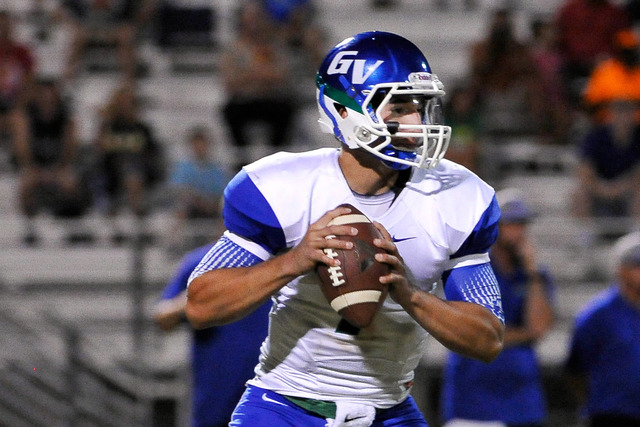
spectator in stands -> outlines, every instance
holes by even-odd
[[[600,123],[606,122],[610,113],[606,107],[612,100],[625,99],[640,103],[640,44],[637,34],[630,28],[616,33],[614,39],[614,55],[598,63],[589,78],[584,91],[584,102],[585,106],[595,122]]]
[[[527,224],[533,219],[533,213],[520,190],[509,188],[498,192],[496,196],[502,212],[497,240],[490,252],[491,263],[499,283],[505,320],[504,350],[494,361],[488,365],[450,352],[444,372],[441,405],[443,419],[448,422],[447,427],[475,425],[471,422],[500,422],[505,426],[543,426],[547,415],[545,398],[539,366],[534,347],[553,325],[553,299],[554,287],[549,273],[538,265],[536,258],[536,249],[527,236]]]
[[[6,157],[9,158],[10,148],[15,119],[13,113],[17,107],[24,105],[29,94],[35,71],[35,57],[30,47],[17,41],[14,37],[13,18],[8,10],[0,10],[0,149],[6,153]]]
[[[286,51],[289,62],[289,69],[288,74],[295,77],[289,83],[290,94],[296,101],[296,106],[312,105],[315,111],[315,94],[307,90],[310,84],[315,84],[316,72],[328,49],[327,40],[327,31],[318,18],[318,9],[313,0],[260,0],[273,24],[278,37]]]
[[[194,219],[208,219],[216,221],[220,220],[223,191],[232,176],[230,171],[213,160],[211,150],[213,142],[208,131],[203,126],[196,126],[189,130],[187,140],[189,151],[189,155],[175,164],[169,182],[171,189],[171,199],[175,210],[176,222],[172,235],[173,245],[177,247],[178,242],[187,243],[189,247],[194,247],[188,242],[184,242],[185,237],[184,230],[187,221]],[[202,230],[198,227],[206,241],[212,241],[214,230]]]
[[[15,113],[14,153],[19,173],[19,198],[21,209],[27,219],[27,233],[24,241],[29,244],[35,244],[38,240],[32,221],[33,217],[43,208],[49,209],[54,215],[64,218],[76,218],[83,214],[89,205],[89,199],[80,179],[81,167],[79,156],[79,143],[74,120],[67,104],[61,96],[55,81],[42,79],[35,82],[32,98],[25,107],[18,108]],[[72,230],[69,239],[74,242],[83,237],[81,230]]]
[[[155,0],[123,0],[119,1],[103,0],[63,0],[62,7],[65,17],[71,27],[72,37],[67,67],[64,73],[64,77],[67,82],[73,79],[79,72],[83,55],[89,45],[115,45],[117,52],[117,61],[125,79],[135,78],[139,63],[137,56],[137,37],[148,22],[155,5]]]
[[[545,94],[545,107],[542,111],[543,117],[541,121],[544,140],[550,143],[561,144],[567,144],[571,142],[568,132],[573,111],[570,107],[563,78],[564,59],[558,47],[557,31],[553,22],[547,19],[539,17],[531,20],[531,38],[530,47],[535,71],[538,75],[541,83],[540,91]]]
[[[257,122],[263,124],[267,130],[267,143],[273,148],[285,146],[289,141],[293,123],[294,111],[290,87],[292,80],[290,73],[291,58],[269,17],[260,1],[248,0],[240,6],[234,39],[226,49],[222,59],[221,71],[227,95],[227,100],[223,108],[223,114],[232,136],[235,147],[239,152],[238,167],[250,160],[247,156],[247,149],[250,145],[248,128]]]
[[[596,296],[577,316],[565,368],[570,384],[569,388],[575,392],[579,402],[584,405],[583,415],[588,419],[587,427],[640,427],[640,246],[640,233],[635,232],[626,235],[618,240],[614,248],[616,279],[613,285]]]
[[[444,116],[448,126],[451,126],[451,141],[446,154],[446,158],[462,165],[477,173],[479,165],[478,153],[480,129],[479,116],[476,106],[475,92],[466,84],[460,84],[454,87],[444,105],[445,112]]]
[[[286,16],[282,13],[274,15],[279,32],[288,50],[288,54],[291,60],[290,67],[290,75],[297,77],[289,84],[293,85],[290,89],[295,91],[294,97],[298,105],[311,105],[315,108],[315,95],[312,91],[308,91],[309,86],[315,84],[316,72],[328,49],[327,42],[327,31],[319,21],[315,4],[309,0],[291,0]],[[277,4],[281,1],[267,1],[268,4]]]
[[[579,106],[583,85],[598,61],[613,54],[613,38],[617,31],[630,27],[630,18],[624,7],[607,0],[565,0],[556,13],[556,27],[558,31],[559,45],[565,62],[564,78],[570,101],[574,105]]]
[[[142,217],[147,211],[151,190],[164,179],[164,159],[161,147],[154,136],[152,127],[143,121],[139,115],[135,87],[130,84],[123,84],[114,90],[102,112],[101,122],[95,142],[97,162],[97,182],[100,204],[104,206],[108,215],[112,217],[125,205],[136,217]],[[114,240],[120,243],[124,237],[119,231],[115,229]]]
[[[580,163],[577,169],[576,184],[573,206],[573,213],[579,217],[633,216],[640,217],[640,160],[640,125],[637,119],[638,104],[627,100],[610,102],[611,121],[605,124],[594,126],[585,137],[580,148]]]
[[[540,89],[541,83],[535,69],[532,54],[526,45],[514,36],[512,15],[509,9],[498,9],[492,13],[488,36],[471,47],[471,81],[476,93],[483,135],[496,139],[509,139],[513,137],[534,135],[539,133],[545,95]]]
[[[192,331],[192,341],[190,365],[192,386],[192,415],[191,426],[196,427],[220,427],[227,426],[234,408],[244,391],[246,381],[254,376],[254,368],[260,352],[260,346],[267,334],[268,314],[271,303],[267,302],[246,317],[234,323],[218,327]],[[185,309],[187,297],[186,291],[188,278],[203,256],[211,249],[212,244],[190,251],[182,260],[175,274],[168,283],[155,310],[155,322],[162,330],[169,331],[186,322]]]
[[[279,23],[284,24],[292,19],[294,14],[300,13],[303,9],[307,15],[315,13],[315,5],[313,4],[313,0],[261,0],[265,10],[270,16],[274,20]]]

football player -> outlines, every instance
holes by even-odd
[[[246,315],[271,297],[270,327],[256,370],[232,418],[230,426],[427,426],[410,393],[415,370],[423,355],[429,333],[447,347],[462,354],[485,361],[493,360],[502,350],[504,322],[499,289],[489,262],[488,250],[496,238],[500,213],[493,189],[466,168],[444,159],[451,131],[442,121],[440,98],[444,95],[443,85],[432,71],[424,55],[412,42],[392,33],[374,31],[358,34],[339,43],[328,53],[317,73],[317,96],[321,127],[340,141],[340,148],[325,148],[303,153],[275,153],[244,167],[226,188],[223,214],[227,230],[192,273],[188,290],[187,317],[197,329],[232,322]],[[351,249],[351,244],[339,236],[355,235],[355,229],[347,225],[327,225],[335,217],[349,213],[349,208],[335,208],[344,202],[355,206],[376,221],[384,237],[374,243],[386,251],[377,260],[389,264],[392,272],[379,280],[389,286],[389,296],[369,327],[359,330],[345,323],[323,296],[315,269],[318,264],[337,265],[322,249]],[[443,282],[446,300],[432,294],[437,284]]]

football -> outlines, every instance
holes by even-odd
[[[325,249],[324,252],[331,257],[339,259],[341,263],[338,267],[330,267],[325,264],[320,264],[317,269],[321,284],[322,291],[334,310],[338,312],[344,319],[357,328],[364,328],[370,325],[376,313],[386,298],[388,291],[388,286],[379,282],[380,276],[389,274],[390,270],[389,265],[375,261],[375,254],[384,250],[373,245],[374,238],[382,238],[382,235],[369,218],[356,208],[349,204],[340,205],[351,209],[351,213],[337,217],[328,224],[332,225],[339,224],[348,224],[358,229],[358,234],[354,236],[340,236],[341,239],[353,241],[354,246],[351,250]],[[337,236],[327,236],[328,240]]]

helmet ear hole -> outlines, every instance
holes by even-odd
[[[348,115],[347,110],[347,108],[343,105],[339,103],[334,103],[334,107],[337,113],[343,118],[344,118]]]

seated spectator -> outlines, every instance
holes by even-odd
[[[223,108],[223,113],[239,155],[237,167],[251,160],[248,156],[247,149],[250,145],[248,130],[250,126],[256,123],[262,123],[267,129],[267,144],[274,148],[284,146],[289,142],[294,116],[293,102],[290,98],[290,86],[293,81],[289,72],[291,59],[261,3],[255,0],[251,0],[242,4],[239,10],[234,39],[226,49],[222,59],[221,72],[227,96],[227,100]]]
[[[316,6],[309,0],[292,0],[285,14],[281,13],[274,15],[277,26],[286,46],[290,52],[292,75],[297,76],[292,83],[296,91],[295,98],[298,102],[305,101],[315,106],[315,93],[308,91],[309,84],[315,84],[316,72],[328,50],[326,29],[318,22]],[[267,1],[268,4],[276,4],[281,2],[275,1]]]
[[[610,102],[611,121],[605,124],[597,125],[585,136],[580,149],[580,163],[577,169],[576,186],[573,210],[578,217],[629,216],[640,217],[640,155],[640,125],[636,118],[639,104],[625,100]]]
[[[500,220],[498,237],[490,252],[491,264],[499,284],[505,318],[504,348],[501,354],[489,364],[453,353],[449,354],[443,377],[443,391],[441,395],[443,420],[448,421],[445,427],[464,426],[513,426],[542,427],[547,417],[547,407],[540,368],[534,346],[553,326],[553,299],[554,287],[551,275],[537,261],[538,253],[528,235],[528,226],[534,214],[525,200],[523,193],[516,189],[504,189],[495,194],[502,212]]]
[[[24,107],[15,112],[16,133],[14,139],[14,151],[19,173],[19,196],[20,206],[28,221],[25,242],[29,244],[37,244],[38,238],[31,219],[40,211],[45,208],[60,218],[76,218],[82,215],[89,205],[89,198],[80,178],[81,168],[78,153],[79,144],[74,120],[54,81],[40,80],[35,83],[32,100]],[[69,238],[71,242],[76,242],[80,239],[84,240],[90,236],[83,235],[82,230],[72,230]]]
[[[29,94],[35,70],[35,57],[30,47],[17,41],[14,37],[13,19],[9,11],[0,9],[0,151],[3,151],[6,158],[10,157],[10,141],[12,137],[14,119],[12,115],[16,108],[24,105]]]
[[[606,107],[612,100],[625,99],[636,102],[640,102],[640,45],[638,37],[631,28],[617,32],[614,39],[615,55],[597,64],[586,85],[584,93],[584,103],[587,110],[592,116],[594,121],[598,123],[603,123],[607,121],[609,113]]]
[[[294,14],[298,13],[303,9],[313,13],[315,7],[312,0],[261,0],[264,6],[264,10],[268,13],[270,17],[279,23],[284,24],[292,19]]]
[[[115,45],[117,49],[117,60],[124,77],[130,79],[135,77],[138,64],[136,38],[146,24],[154,5],[154,0],[124,0],[120,1],[100,0],[63,0],[62,4],[65,17],[72,29],[72,38],[67,67],[64,73],[64,78],[67,82],[71,80],[78,74],[86,48],[90,45]]]
[[[579,424],[589,427],[640,427],[640,333],[640,233],[634,232],[619,239],[614,247],[615,279],[611,286],[597,295],[581,310],[576,319],[565,367],[570,390],[574,392],[581,407],[581,418],[586,418],[586,423]]]
[[[232,176],[229,170],[214,161],[211,154],[212,140],[207,130],[203,127],[198,126],[190,130],[187,139],[189,150],[189,155],[175,164],[169,183],[171,188],[172,201],[177,222],[171,235],[175,245],[179,242],[187,243],[190,248],[203,243],[199,241],[192,243],[185,240],[184,228],[188,220],[201,219],[219,220],[221,215],[221,206],[224,188]],[[204,230],[198,227],[200,236],[193,236],[207,242],[212,240],[215,236],[216,229]]]
[[[562,144],[571,144],[569,132],[573,112],[567,96],[567,91],[563,77],[564,59],[558,48],[557,32],[553,22],[543,18],[535,18],[531,23],[532,38],[530,44],[530,48],[534,66],[541,83],[540,91],[545,94],[546,105],[542,112],[541,128],[543,133],[543,139],[549,143]]]
[[[97,162],[97,182],[100,205],[104,207],[107,214],[112,217],[124,207],[138,217],[144,216],[147,211],[151,192],[155,185],[162,181],[164,174],[164,161],[162,149],[154,136],[152,128],[139,117],[135,88],[126,84],[115,88],[102,113],[102,120],[95,143]],[[116,229],[113,238],[118,243],[125,237]]]
[[[617,32],[630,26],[630,21],[628,13],[623,6],[618,5],[609,0],[564,0],[556,15],[556,26],[558,33],[559,47],[564,59],[564,71],[565,87],[567,88],[570,102],[576,106],[580,106],[580,99],[584,83],[593,70],[597,62],[613,54],[613,37]]]
[[[480,120],[483,135],[493,138],[508,139],[519,136],[539,134],[545,94],[540,90],[541,84],[535,70],[531,53],[525,44],[516,39],[513,30],[512,13],[507,9],[498,9],[493,13],[489,27],[489,33],[486,38],[473,45],[471,53],[471,80],[479,104]]]

